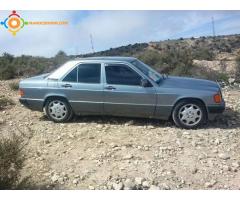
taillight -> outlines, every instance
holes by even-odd
[[[23,89],[19,89],[19,93],[20,97],[23,97],[24,95],[24,90]]]
[[[219,94],[215,94],[213,98],[214,98],[214,102],[217,103],[221,103],[222,99],[221,94],[217,93]]]

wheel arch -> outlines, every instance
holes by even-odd
[[[206,104],[201,98],[195,97],[184,97],[177,99],[174,103],[172,108],[170,117],[168,118],[172,118],[172,115],[175,108],[177,104],[181,102],[182,101],[193,101],[201,103],[204,107],[206,112],[206,116],[208,119],[208,113]]]
[[[69,105],[70,106],[71,106],[68,100],[65,96],[61,95],[49,95],[45,97],[43,104],[43,109],[44,109],[48,100],[51,99],[57,98],[60,99],[58,98],[65,100]]]

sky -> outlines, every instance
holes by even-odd
[[[95,52],[130,44],[171,39],[177,39],[181,37],[186,38],[192,37],[209,36],[213,35],[212,26],[212,16],[214,19],[216,35],[240,34],[240,11],[25,11],[21,10],[16,12],[26,21],[68,21],[68,25],[33,25],[24,26],[14,37],[2,24],[0,27],[0,54],[6,52],[16,56],[25,55],[52,57],[60,50],[64,51],[69,55],[91,53],[92,51],[90,36],[91,34]],[[0,21],[3,21],[12,11],[0,11]]]

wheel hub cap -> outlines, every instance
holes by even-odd
[[[67,114],[67,110],[66,106],[63,102],[59,100],[54,100],[56,101],[52,101],[49,105],[49,114],[50,114],[52,118],[59,120],[63,119],[66,115]]]
[[[183,106],[182,106],[179,111],[179,120],[184,124],[188,126],[192,126],[198,124],[202,117],[202,112],[200,108],[198,108],[200,107],[194,104],[188,104]]]

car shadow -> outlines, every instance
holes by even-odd
[[[130,125],[137,126],[150,126],[154,128],[161,127],[173,127],[175,126],[172,119],[169,119],[168,121],[156,119],[146,118],[127,117],[107,116],[97,116],[92,115],[88,116],[74,116],[74,118],[70,121],[66,123],[95,123],[105,125],[103,124],[114,125],[122,125],[126,126]],[[203,129],[218,128],[226,129],[239,128],[240,126],[240,113],[230,108],[226,108],[226,109],[223,114],[219,114],[215,119],[206,123],[202,128]],[[42,121],[50,121],[45,114],[39,119]]]
[[[227,107],[223,114],[218,115],[213,121],[209,121],[206,126],[206,128],[218,128],[227,129],[240,128],[240,112],[236,111],[229,107]]]

